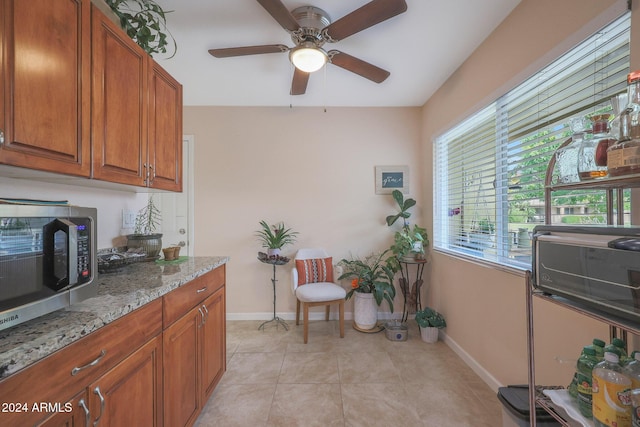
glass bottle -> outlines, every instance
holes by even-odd
[[[565,146],[558,148],[555,154],[556,158],[556,165],[558,173],[558,183],[572,183],[581,181],[578,174],[578,160],[579,150],[583,140],[586,127],[586,120],[582,117],[571,119],[570,124],[572,132],[571,141]]]
[[[593,125],[592,138],[588,139],[584,138],[579,149],[578,160],[578,172],[581,181],[605,177],[607,176],[607,151],[610,145],[616,141],[609,135],[609,122],[610,114],[592,115],[591,120]]]
[[[640,173],[640,71],[635,71],[628,74],[627,80],[628,84],[627,89],[627,93],[628,103],[626,108],[622,113],[620,117],[620,136],[619,141],[610,147],[607,154],[607,167],[610,176],[619,176]]]

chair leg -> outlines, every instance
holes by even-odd
[[[344,326],[344,302],[343,300],[339,302],[339,316],[340,334],[340,338],[344,338],[345,331]]]
[[[330,304],[327,304],[325,310],[325,321],[327,321],[329,320],[330,312]]]
[[[300,300],[297,300],[296,309],[296,325],[299,325],[300,309]]]
[[[303,333],[304,339],[304,343],[307,344],[308,340],[308,335],[309,315],[309,305],[305,303],[303,305],[303,318],[304,328],[303,326],[304,331]]]

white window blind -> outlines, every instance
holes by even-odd
[[[545,223],[544,184],[547,166],[557,147],[571,135],[570,120],[575,117],[587,117],[611,110],[610,98],[626,91],[626,76],[629,71],[629,47],[630,13],[626,13],[518,86],[437,138],[434,145],[434,220],[433,243],[436,250],[446,251],[521,268],[529,268],[531,260],[531,231],[535,225]],[[547,219],[549,223],[594,224],[605,223],[605,195],[603,191],[575,190],[554,192],[552,202],[552,218]]]

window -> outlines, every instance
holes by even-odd
[[[629,70],[629,47],[630,13],[627,13],[515,88],[436,139],[434,147],[434,247],[438,250],[486,260],[518,268],[531,268],[531,232],[535,225],[545,223],[544,183],[547,166],[556,149],[572,135],[570,119],[590,116],[612,111],[611,98],[626,91],[626,76]],[[606,223],[605,191],[585,190],[553,192],[550,223],[585,224]],[[626,191],[624,205],[628,211],[629,195]]]

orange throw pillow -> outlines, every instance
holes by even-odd
[[[298,274],[298,285],[301,285],[309,283],[328,282],[333,282],[333,274],[332,257],[327,258],[311,259],[300,259],[296,260],[296,267]]]

